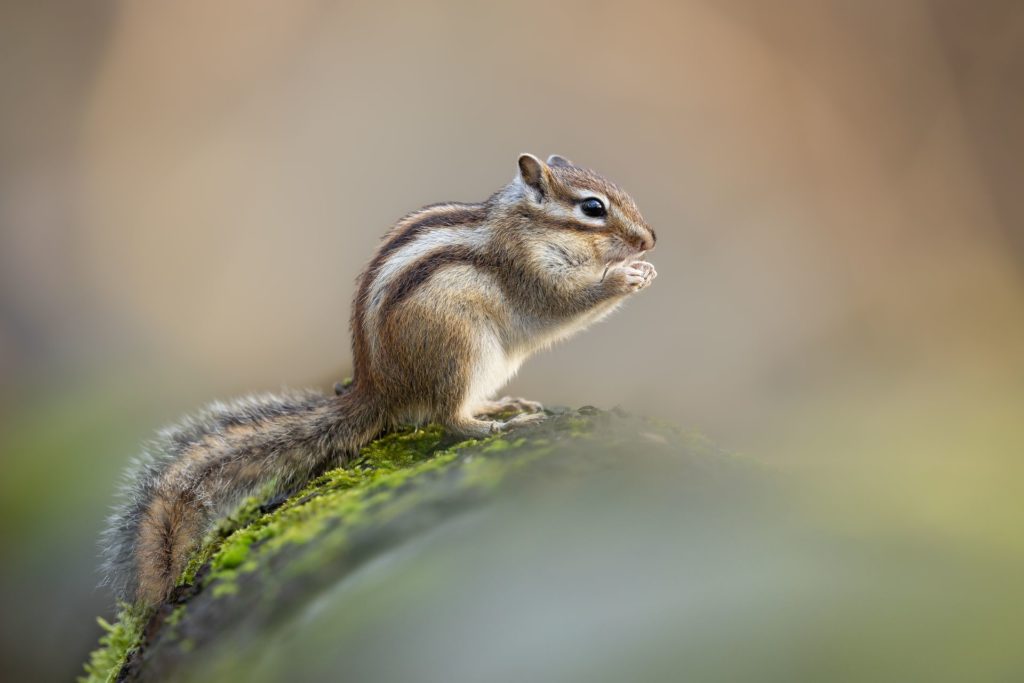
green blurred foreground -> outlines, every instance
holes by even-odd
[[[877,533],[821,515],[792,478],[712,447],[699,437],[647,420],[589,409],[555,415],[543,424],[479,442],[451,443],[437,427],[388,436],[366,448],[352,468],[327,473],[298,495],[272,509],[254,500],[213,534],[188,570],[177,593],[149,622],[127,608],[88,667],[93,681],[112,678],[127,653],[122,680],[316,681],[337,679],[386,681],[943,680],[1010,680],[1024,672],[1024,657],[1017,646],[1024,595],[1013,555],[944,543],[910,529]]]

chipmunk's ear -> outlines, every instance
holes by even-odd
[[[527,187],[533,190],[541,201],[547,196],[550,186],[551,172],[547,165],[532,154],[525,153],[520,155],[518,159],[519,175],[518,179]]]
[[[566,158],[556,154],[552,154],[547,160],[547,164],[550,166],[557,166],[570,167],[575,165],[571,161]]]

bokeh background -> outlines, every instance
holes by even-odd
[[[852,535],[918,539],[977,569],[962,590],[986,594],[1003,615],[1022,592],[983,578],[1010,575],[1024,557],[1024,191],[1024,5],[1013,0],[836,0],[647,2],[270,2],[4,2],[0,17],[0,415],[0,659],[15,681],[71,678],[100,632],[92,617],[112,613],[109,594],[95,588],[96,538],[123,465],[152,430],[211,399],[285,386],[327,386],[350,371],[347,324],[354,277],[395,218],[430,201],[482,199],[512,177],[518,152],[558,153],[603,172],[632,193],[658,234],[658,281],[611,320],[527,364],[510,391],[553,404],[620,406],[701,430],[720,445],[783,468],[805,498],[807,514]]]

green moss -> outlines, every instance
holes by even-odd
[[[521,445],[525,441],[522,438],[518,439],[514,442],[509,442],[508,440],[501,438],[495,438],[481,450],[486,453],[491,453],[503,451],[517,445]]]
[[[237,511],[228,517],[218,522],[217,526],[204,540],[199,550],[193,554],[186,566],[177,584],[179,586],[192,584],[199,569],[208,563],[214,554],[221,546],[224,540],[236,531],[246,527],[261,518],[265,513],[265,501],[271,498],[275,490],[276,482],[269,482],[260,493],[249,498],[241,504]]]
[[[208,581],[227,579],[244,564],[252,545],[273,538],[283,539],[275,547],[284,542],[301,543],[315,536],[320,528],[315,524],[294,524],[301,521],[292,511],[303,507],[303,514],[297,516],[309,522],[310,515],[334,501],[311,502],[337,492],[356,489],[429,458],[435,452],[444,435],[442,427],[431,426],[423,429],[403,431],[386,436],[366,446],[349,469],[335,469],[320,476],[270,514],[264,513],[263,506],[273,485],[264,494],[248,499],[235,514],[221,522],[216,530],[206,538],[200,550],[193,555],[179,581],[179,585],[191,584],[202,567],[208,565],[212,568]],[[397,485],[399,481],[393,478],[384,485]]]
[[[105,683],[115,681],[130,651],[137,646],[142,634],[146,616],[139,609],[126,605],[121,605],[116,623],[112,625],[102,618],[96,618],[104,633],[99,640],[100,647],[93,651],[84,667],[85,675],[78,678],[79,683]]]
[[[377,528],[415,509],[438,488],[420,485],[440,477],[451,478],[460,493],[470,497],[482,495],[501,484],[510,473],[575,441],[589,453],[596,425],[604,424],[605,414],[595,412],[561,414],[528,431],[451,443],[440,426],[404,430],[384,436],[366,446],[348,466],[326,472],[269,511],[266,503],[274,494],[273,482],[262,493],[247,500],[233,515],[219,523],[190,560],[178,585],[193,585],[191,596],[202,592],[209,600],[236,599],[242,592],[240,578],[266,568],[271,558],[276,563],[274,573],[260,577],[260,600],[273,601],[280,587],[295,577],[320,571],[352,547],[354,530]],[[124,609],[116,626],[100,622],[106,632],[86,667],[86,682],[113,680],[130,650],[139,644],[145,615]],[[184,604],[167,616],[160,636],[184,652],[194,646],[189,637]],[[667,434],[661,425],[650,424],[651,433]],[[605,445],[617,438],[604,433],[600,442]],[[621,437],[635,440],[636,431]]]
[[[462,442],[446,449],[439,449],[445,436],[441,426],[433,425],[422,429],[408,429],[385,436],[366,446],[348,468],[329,471],[314,480],[275,510],[265,514],[260,507],[267,496],[250,498],[236,514],[221,524],[189,562],[180,582],[186,584],[194,582],[200,568],[207,565],[211,570],[204,576],[204,585],[216,584],[213,596],[235,595],[234,583],[238,574],[254,570],[259,563],[250,561],[250,550],[259,545],[261,553],[275,552],[287,544],[302,545],[321,535],[330,523],[343,517],[348,525],[357,522],[368,507],[382,504],[386,498],[383,491],[396,489],[412,478],[451,461],[457,450],[475,442]]]
[[[186,605],[178,605],[166,619],[164,623],[171,627],[176,626],[181,620],[184,615],[186,609]]]
[[[572,436],[582,436],[591,432],[593,425],[590,419],[580,416],[571,416],[564,419],[563,424],[563,430]]]
[[[381,438],[365,447],[349,468],[332,470],[317,478],[275,510],[260,517],[197,554],[210,568],[203,580],[205,586],[213,586],[213,597],[236,595],[238,577],[261,566],[260,558],[278,553],[286,546],[304,546],[317,539],[316,552],[301,553],[283,572],[287,576],[314,569],[326,554],[341,552],[346,544],[348,530],[367,518],[372,510],[375,522],[381,523],[416,502],[413,498],[398,502],[392,493],[420,478],[449,467],[462,451],[477,445],[482,453],[494,453],[522,448],[528,441],[522,437],[510,440],[498,434],[483,440],[467,440],[442,448],[445,436],[441,427],[434,425],[422,429],[401,431]],[[500,481],[502,473],[514,465],[510,462],[479,461],[465,467],[466,486],[488,487]],[[551,449],[546,446],[536,452],[543,454]]]
[[[213,587],[212,594],[214,598],[218,598],[231,595],[235,595],[238,591],[237,584],[233,582],[223,581]]]
[[[249,546],[244,543],[235,543],[220,553],[216,560],[215,566],[222,569],[232,569],[242,565],[248,555]]]

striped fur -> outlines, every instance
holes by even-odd
[[[216,403],[194,417],[160,432],[127,474],[122,489],[122,501],[109,520],[103,539],[105,581],[120,599],[156,604],[167,597],[198,540],[221,518],[228,515],[242,500],[272,483],[277,492],[289,492],[328,466],[345,463],[347,457],[381,430],[380,417],[345,394],[328,397],[312,392],[249,397],[229,404]]]
[[[436,203],[405,217],[386,235],[359,279],[351,316],[355,380],[350,390],[331,396],[310,393],[259,397],[214,406],[180,425],[162,432],[127,477],[122,501],[103,536],[106,579],[118,596],[152,605],[165,600],[200,538],[241,500],[271,483],[279,493],[292,491],[328,466],[341,464],[378,433],[402,423],[440,422],[461,435],[481,436],[540,415],[521,415],[503,423],[488,416],[507,407],[539,409],[539,405],[517,399],[491,400],[531,353],[570,335],[611,312],[626,296],[647,286],[656,274],[640,257],[654,246],[655,236],[628,195],[593,172],[554,156],[547,164],[530,155],[522,155],[516,180],[480,204]],[[605,218],[585,217],[578,205],[587,197],[599,198],[608,209]]]

